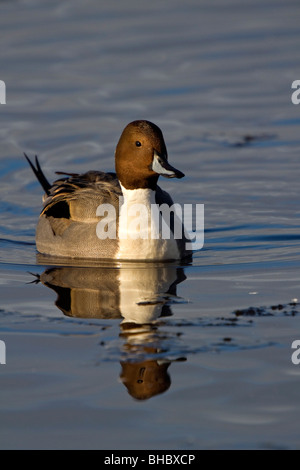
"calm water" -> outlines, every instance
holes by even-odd
[[[0,316],[0,339],[6,342],[6,365],[0,365],[0,448],[190,449],[216,448],[299,448],[299,419],[300,367],[291,362],[293,340],[300,339],[299,271],[300,253],[300,140],[299,135],[300,107],[291,103],[291,83],[300,77],[299,61],[300,39],[298,0],[222,1],[218,0],[157,1],[49,1],[27,0],[0,3],[0,79],[6,82],[6,105],[0,105]],[[181,181],[159,181],[177,202],[205,204],[205,243],[190,265],[127,263],[91,263],[77,267],[63,260],[50,260],[36,255],[34,235],[41,204],[42,192],[23,156],[23,151],[32,156],[37,154],[48,178],[53,181],[56,171],[114,170],[113,152],[122,129],[133,119],[150,119],[163,129],[171,163],[187,175]]]

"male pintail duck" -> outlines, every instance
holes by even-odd
[[[157,224],[157,218],[151,217],[142,230],[139,219],[132,220],[132,206],[138,204],[142,205],[140,212],[146,211],[146,216],[150,215],[152,208],[166,204],[168,208],[174,204],[170,196],[157,185],[159,174],[168,178],[182,178],[184,174],[170,165],[167,160],[167,151],[162,132],[155,124],[143,119],[129,123],[125,128],[116,147],[115,156],[115,165],[116,173],[96,171],[89,171],[83,174],[56,172],[66,176],[50,184],[43,173],[36,156],[36,166],[25,156],[45,192],[43,199],[44,206],[39,218],[36,233],[36,246],[40,253],[61,257],[82,258],[108,258],[116,260],[177,260],[192,256],[190,251],[186,250],[185,243],[188,239],[183,229],[181,238],[174,237],[174,214],[169,212],[170,237],[162,237],[161,230],[151,224]],[[152,235],[158,231],[159,235]]]

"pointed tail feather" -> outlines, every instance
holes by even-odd
[[[47,195],[49,195],[51,186],[47,179],[46,178],[42,170],[41,169],[37,156],[35,156],[35,158],[36,168],[25,153],[24,154],[24,155],[33,171],[39,182],[43,188]]]

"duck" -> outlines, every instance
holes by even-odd
[[[51,256],[78,259],[96,259],[166,261],[180,260],[191,257],[192,253],[186,246],[189,239],[181,220],[178,222],[182,229],[180,237],[174,235],[175,227],[178,217],[171,209],[174,203],[170,195],[159,187],[157,183],[160,176],[181,179],[186,175],[169,164],[167,150],[162,131],[158,126],[148,120],[136,120],[128,124],[121,134],[115,150],[115,172],[91,171],[81,174],[75,173],[55,172],[62,177],[50,184],[42,170],[37,155],[34,163],[23,153],[44,191],[43,206],[36,228],[36,248],[39,253]],[[167,236],[163,236],[162,223],[167,229]]]

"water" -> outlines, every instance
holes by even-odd
[[[300,197],[298,187],[300,141],[299,136],[300,108],[291,103],[292,81],[299,79],[298,54],[300,41],[298,1],[195,1],[138,2],[50,1],[29,0],[0,3],[1,53],[0,79],[6,83],[6,105],[0,106],[0,263],[0,339],[6,343],[6,365],[0,365],[1,397],[0,448],[198,449],[207,448],[299,448],[299,366],[292,364],[292,342],[299,338]],[[34,231],[41,206],[41,190],[22,154],[37,155],[48,178],[53,181],[56,171],[113,170],[113,151],[123,127],[133,119],[150,119],[163,129],[171,163],[187,175],[182,181],[161,180],[160,184],[177,202],[205,204],[205,245],[188,266],[133,263],[92,263],[80,267],[64,260],[50,260],[35,253]]]

